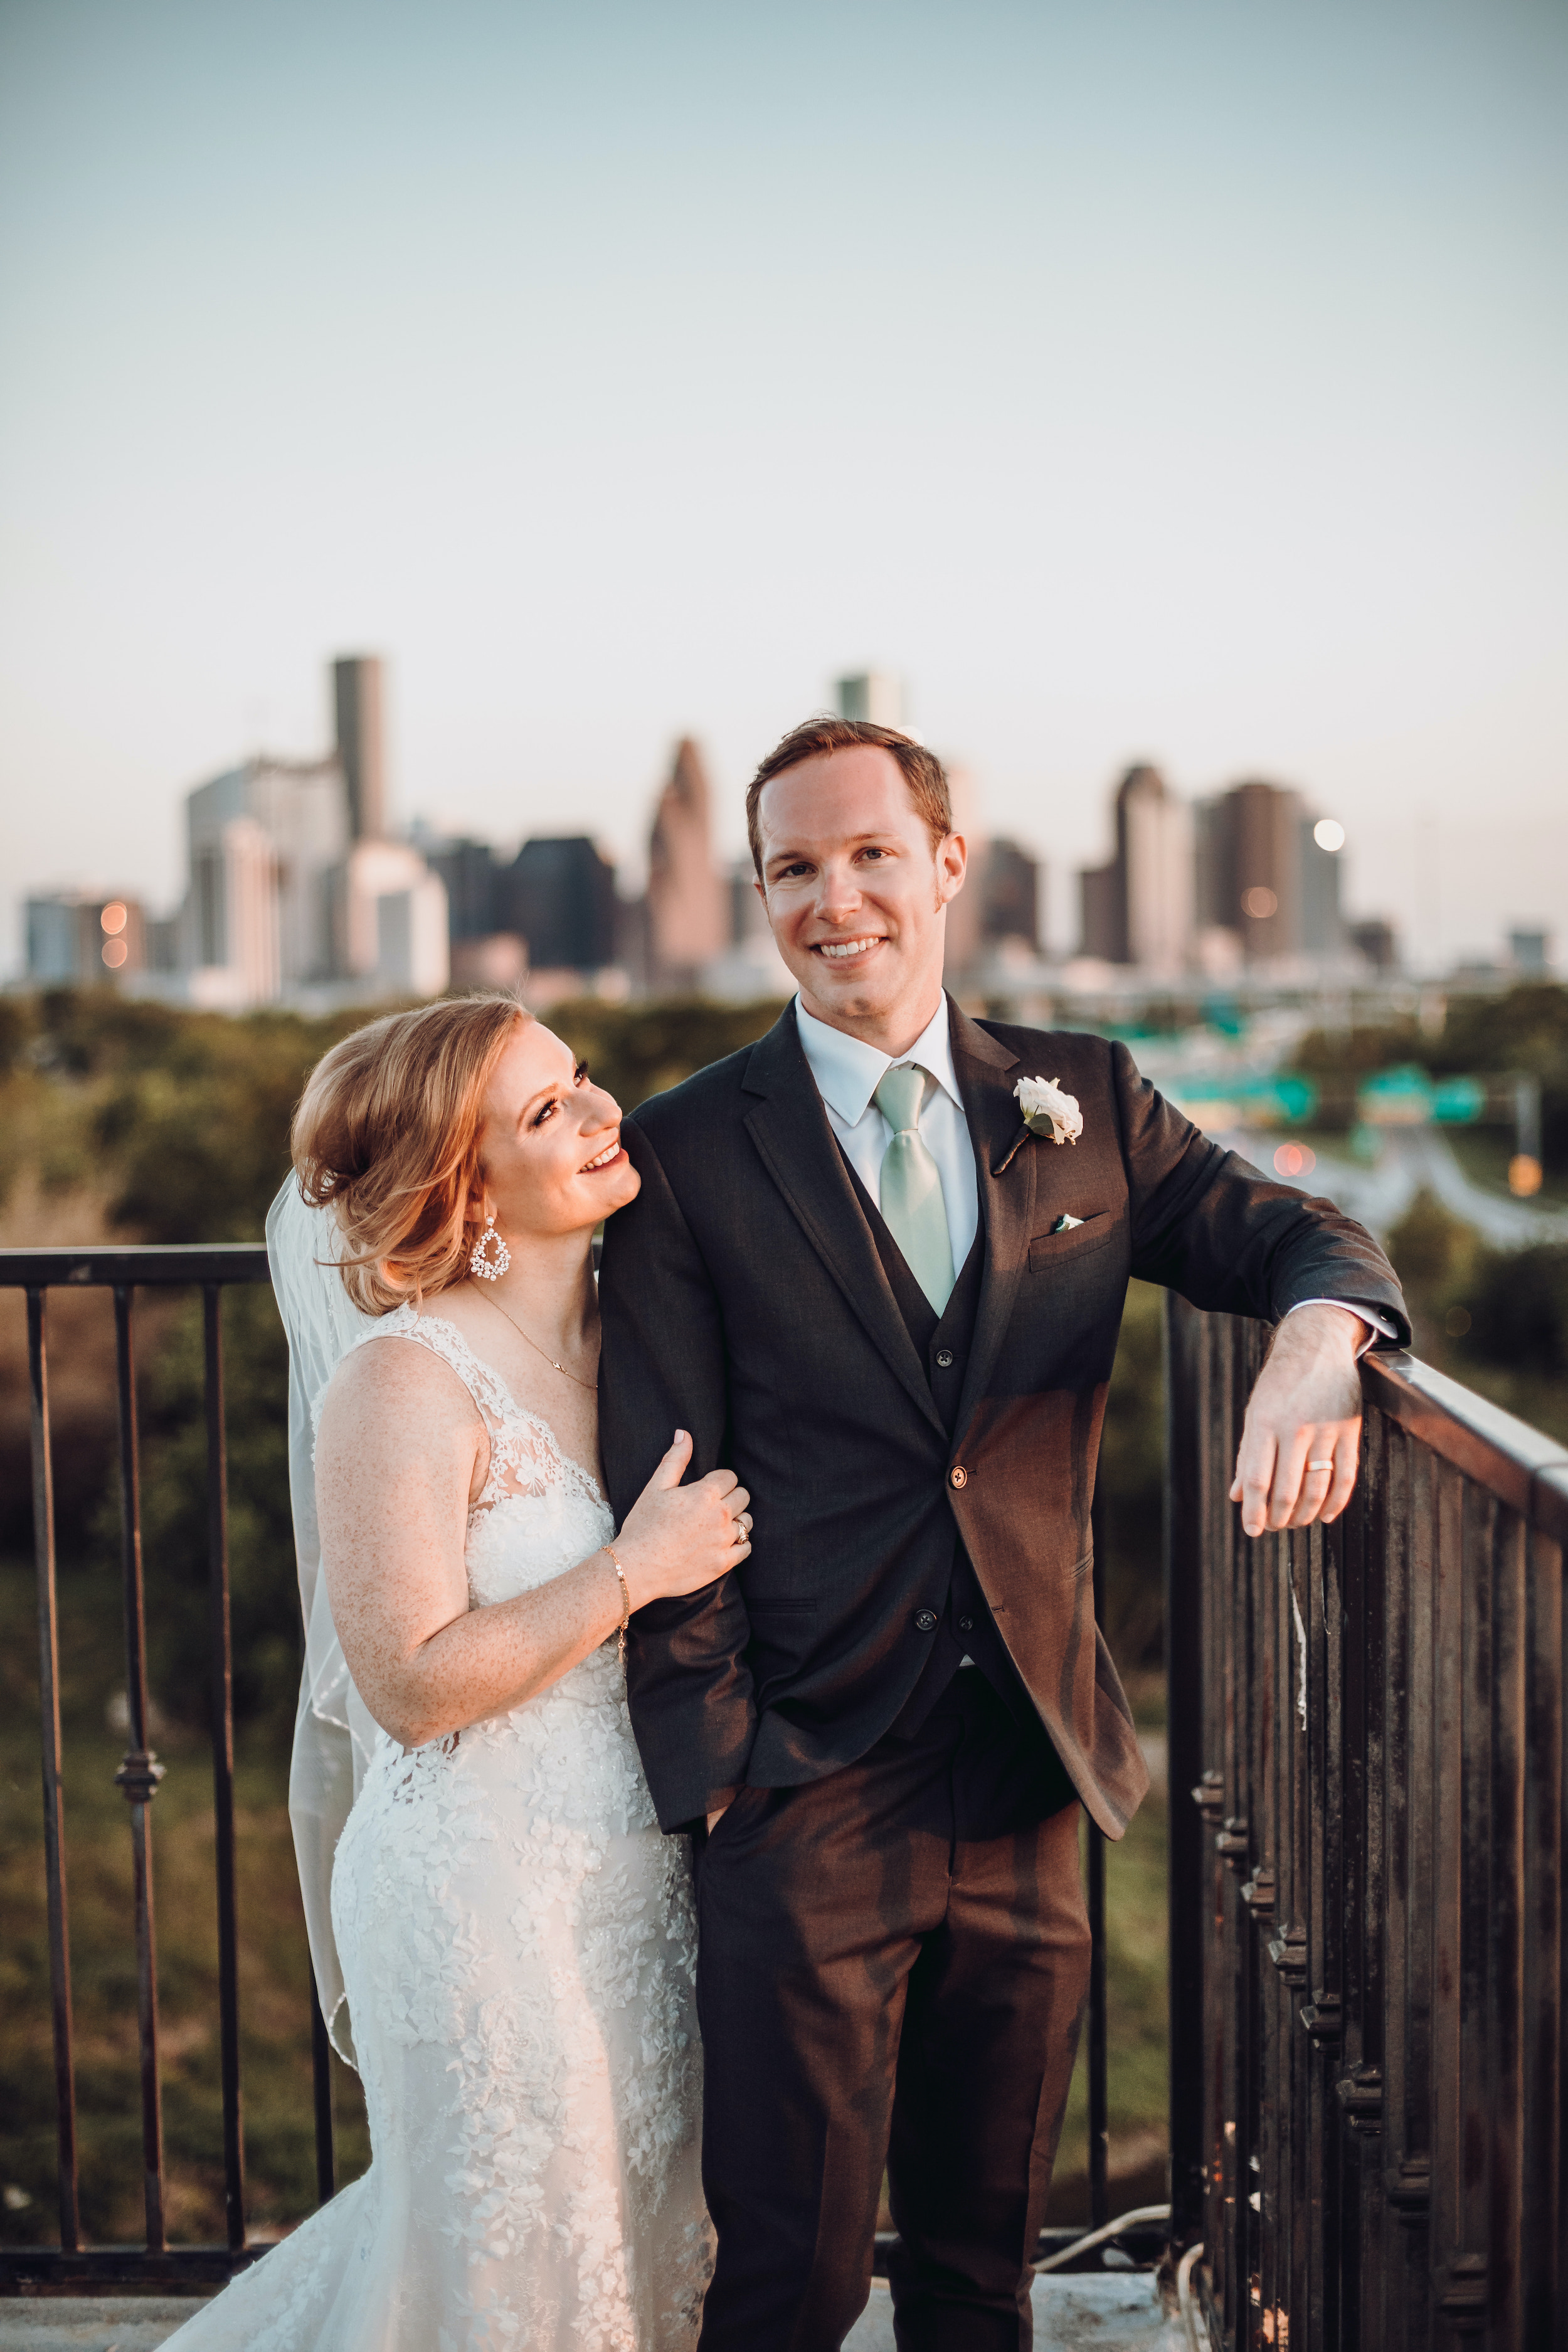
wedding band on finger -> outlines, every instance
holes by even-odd
[[[1334,1466],[1333,1462],[1331,1458],[1309,1461],[1306,1465],[1307,1471],[1324,1472],[1331,1472]]]

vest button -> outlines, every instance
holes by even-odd
[[[935,1361],[938,1368],[945,1370],[951,1368],[954,1360],[953,1352],[946,1348],[937,1350]]]
[[[966,1615],[959,1618],[958,1622],[958,1627],[961,1632],[967,1633],[972,1631],[973,1627],[973,1619],[970,1616]]]
[[[968,1474],[963,1465],[953,1466],[950,1473],[950,1483],[953,1488],[961,1490],[968,1484]]]
[[[930,1633],[936,1628],[938,1622],[937,1614],[930,1609],[921,1609],[915,1613],[913,1622],[916,1629],[922,1633]]]

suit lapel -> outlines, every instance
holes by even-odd
[[[793,1003],[752,1051],[742,1087],[755,1098],[746,1114],[747,1128],[774,1184],[860,1322],[926,1417],[946,1436],[925,1371],[886,1276],[798,1038]]]
[[[1014,1095],[1017,1057],[952,1004],[951,1034],[955,1068],[975,1154],[980,1213],[985,1242],[984,1272],[973,1337],[954,1427],[961,1441],[975,1404],[985,1393],[1014,1308],[1033,1226],[1037,1158],[1031,1150],[1008,1157],[1021,1121]]]

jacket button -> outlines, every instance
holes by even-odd
[[[950,1483],[954,1489],[962,1490],[967,1484],[968,1473],[963,1465],[953,1466],[950,1473]]]
[[[958,1627],[961,1632],[968,1633],[973,1629],[973,1619],[970,1616],[966,1615],[959,1618],[958,1622]]]
[[[916,1629],[922,1633],[929,1633],[934,1630],[938,1622],[937,1613],[929,1609],[921,1609],[915,1613],[913,1622]]]
[[[953,1352],[946,1348],[937,1350],[935,1360],[938,1369],[950,1369],[954,1361]]]

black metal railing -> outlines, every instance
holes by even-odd
[[[27,1314],[46,1864],[58,2161],[59,2247],[0,2247],[0,2295],[68,2287],[83,2294],[158,2284],[195,2287],[218,2284],[263,2250],[247,2247],[235,1859],[233,1716],[221,1315],[224,1287],[269,1279],[263,1244],[0,1251],[0,1286],[25,1290]],[[84,2246],[77,2189],[77,2123],[61,1749],[47,1313],[50,1288],[110,1288],[115,1312],[117,1415],[129,1745],[116,1780],[131,1805],[146,2243],[139,2247]],[[152,1845],[153,1803],[163,1771],[149,1744],[134,1327],[137,1289],[198,1286],[203,1297],[212,1749],[226,2231],[225,2246],[173,2248],[167,2243]],[[1104,1842],[1089,1830],[1089,1904],[1095,1945],[1088,2021],[1089,2227],[1110,2221]],[[325,2202],[336,2186],[330,2043],[312,1981],[310,2018],[318,2200]],[[1121,2234],[1120,2245],[1140,2261],[1155,2258],[1164,2231],[1146,2220]],[[1041,2253],[1059,2255],[1081,2232],[1058,2227],[1043,2233]],[[887,2242],[879,2240],[878,2269],[886,2267]]]
[[[1205,2247],[1199,2273],[1215,2347],[1385,2352],[1477,2342],[1499,2348],[1568,2347],[1568,2214],[1561,2026],[1564,1984],[1564,1542],[1568,1538],[1568,1452],[1406,1355],[1366,1360],[1362,1479],[1337,1526],[1247,1540],[1227,1494],[1245,1401],[1262,1356],[1262,1328],[1172,1302],[1167,1312],[1167,1633],[1170,1675],[1173,2242]]]
[[[224,1288],[269,1279],[263,1244],[0,1251],[0,1286],[26,1291],[37,1596],[44,1827],[58,2144],[59,2247],[0,2247],[0,2294],[69,2286],[89,2293],[133,2284],[216,2284],[260,2250],[247,2251],[235,1861],[234,1745],[222,1319]],[[130,1806],[137,1985],[145,2245],[139,2247],[85,2247],[78,2194],[78,2136],[62,1765],[47,1311],[50,1289],[109,1288],[113,1296],[128,1746],[116,1780]],[[167,2242],[159,2033],[157,1946],[152,1859],[153,1806],[164,1771],[150,1746],[135,1353],[135,1300],[141,1287],[199,1286],[203,1307],[212,1751],[226,2245],[172,2249]],[[317,2169],[321,2195],[331,2195],[334,2167],[328,2044],[311,1985]]]

